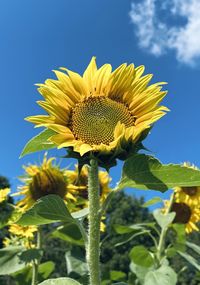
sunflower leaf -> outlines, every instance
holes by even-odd
[[[76,223],[75,219],[72,217],[63,200],[58,195],[50,194],[44,197],[43,197],[36,202],[27,212],[23,213],[19,220],[16,223],[24,226],[29,225],[40,225],[47,224],[60,221],[75,223]]]
[[[177,284],[177,275],[171,267],[167,266],[163,266],[158,269],[149,271],[146,275],[144,281],[144,285],[161,285],[159,284],[168,285],[173,285]]]
[[[150,189],[159,191],[164,192],[169,189],[176,186],[186,186],[184,187],[200,186],[200,171],[198,170],[177,164],[163,164],[158,160],[154,157],[143,154],[137,154],[127,159],[124,165],[123,170],[122,177],[118,185],[118,189],[122,189],[128,187],[136,188],[144,190]]]
[[[178,251],[179,254],[192,265],[199,271],[200,271],[200,265],[196,259],[187,253],[182,252]]]
[[[10,275],[15,279],[16,284],[30,285],[31,284],[32,276],[32,269],[30,266],[26,266],[26,267]],[[53,272],[55,268],[55,264],[51,261],[46,261],[48,262],[43,263],[38,266],[38,280],[39,282],[48,278],[49,275]]]
[[[56,147],[56,145],[48,140],[49,138],[55,134],[54,130],[46,129],[34,137],[30,140],[28,142],[25,146],[20,155],[20,159],[21,158],[26,155],[34,152],[51,149]]]
[[[62,278],[49,279],[45,281],[44,280],[41,284],[40,282],[39,285],[81,285],[80,283],[73,279],[69,278],[61,277]]]
[[[26,249],[20,246],[10,246],[2,249],[0,249],[0,275],[11,274],[18,271],[19,270],[23,269],[26,265],[22,260],[20,260],[19,254],[23,252]]]

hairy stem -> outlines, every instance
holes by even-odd
[[[87,254],[87,258],[89,270],[90,285],[100,285],[100,265],[99,261],[100,253],[100,206],[99,191],[98,168],[98,164],[96,160],[95,159],[91,159],[90,164],[88,180],[89,212],[89,228],[88,239]]]

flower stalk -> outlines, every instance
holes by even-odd
[[[100,218],[101,220],[100,211],[100,201],[98,173],[98,164],[96,160],[95,159],[91,159],[90,163],[88,179],[88,185],[89,207],[89,230],[88,237],[87,256],[87,260],[89,269],[89,273],[90,285],[100,285],[100,264],[99,260],[100,254]]]
[[[38,283],[38,270],[40,262],[40,260],[38,259],[34,259],[32,263],[32,284],[30,285],[37,285]],[[40,250],[41,248],[41,229],[42,228],[38,227],[37,236],[37,243],[36,248]]]
[[[157,256],[159,264],[160,265],[162,258],[163,249],[165,245],[165,240],[168,228],[168,226],[163,228],[162,228],[160,236],[158,245],[157,250]],[[173,193],[170,198],[169,204],[167,210],[166,209],[166,214],[169,214],[174,200],[174,193]]]

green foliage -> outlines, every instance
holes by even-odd
[[[174,219],[176,214],[173,212],[172,212],[168,214],[166,214],[162,213],[161,209],[156,209],[155,211],[154,209],[153,215],[155,219],[161,228],[163,229],[167,227],[171,224]]]
[[[43,251],[35,248],[31,248],[31,249],[26,250],[19,254],[19,256],[20,260],[26,264],[32,262],[34,260],[40,260],[43,254]]]
[[[13,274],[12,275],[15,281],[14,285],[29,285],[31,284],[32,274],[32,269],[30,265],[28,267],[27,265],[24,269],[17,272]],[[47,279],[52,272],[54,271],[55,265],[52,261],[48,261],[39,265],[38,272],[38,281],[40,282],[43,280]]]
[[[186,242],[187,247],[191,248],[193,250],[199,255],[200,255],[200,246],[197,245],[191,242]]]
[[[40,199],[34,204],[32,208],[25,212],[17,222],[19,224],[24,226],[29,225],[40,225],[52,223],[59,221],[67,222],[71,223],[75,222],[75,221],[71,215],[64,202],[58,195],[51,194],[46,196],[45,196]]]
[[[54,130],[46,129],[34,137],[30,140],[29,141],[25,146],[21,153],[20,158],[21,158],[26,155],[34,152],[51,149],[56,147],[56,145],[49,141],[48,140],[49,138],[55,134]]]
[[[108,208],[106,216],[106,231],[103,235],[101,251],[102,272],[105,280],[110,278],[109,273],[111,270],[124,272],[128,275],[130,262],[129,253],[133,246],[140,244],[148,247],[153,245],[151,238],[147,236],[142,235],[130,240],[128,243],[125,243],[120,246],[116,247],[118,243],[123,241],[126,235],[126,234],[131,236],[136,233],[140,230],[132,225],[138,223],[143,227],[143,223],[151,224],[152,219],[153,220],[152,216],[146,208],[142,208],[144,201],[143,199],[137,199],[132,196],[128,196],[122,191],[115,194]],[[119,236],[115,229],[123,234]],[[123,225],[119,227],[118,225]],[[108,283],[109,285],[112,283]]]
[[[185,252],[181,252],[179,251],[178,253],[192,265],[199,271],[200,271],[200,264],[198,264],[198,261],[193,257],[189,254]]]
[[[14,207],[13,205],[9,203],[6,200],[1,203],[0,204],[0,229],[3,229],[6,225],[7,227],[8,223],[12,217],[12,216],[14,212]]]
[[[110,280],[115,281],[124,281],[122,280],[126,279],[126,274],[124,272],[112,270],[110,272]]]
[[[161,191],[163,192],[173,187],[178,186],[187,186],[187,187],[200,185],[200,171],[195,169],[190,168],[181,165],[173,164],[164,165],[154,157],[143,154],[136,154],[126,160],[124,164],[122,177],[118,187],[120,190],[126,187],[130,187],[137,188],[145,190],[150,189]]]
[[[4,177],[6,176],[1,176],[0,174],[0,189],[10,188],[10,183],[8,179],[9,178]]]
[[[74,247],[71,251],[66,252],[65,257],[66,258],[67,272],[68,276],[74,278],[76,277],[76,280],[80,279],[81,275],[82,276],[88,277],[88,266],[85,259],[85,251],[78,247]]]
[[[131,262],[130,267],[131,272],[135,273],[134,274],[134,280],[138,279],[137,280],[141,283],[139,284],[143,284],[145,279],[146,274],[153,269],[151,268],[149,268],[141,266],[138,265],[133,262]]]
[[[25,267],[25,262],[24,262],[20,259],[20,255],[25,249],[22,247],[17,246],[15,247],[11,246],[1,249],[0,250],[0,275],[10,274],[22,269],[23,268]]]
[[[50,279],[43,282],[38,285],[81,285],[80,283],[73,279],[69,278],[58,278],[56,279]]]
[[[148,207],[154,205],[158,203],[163,202],[163,200],[159,197],[155,197],[151,199],[142,205],[144,206],[142,207]]]
[[[70,224],[65,224],[59,227],[54,231],[52,232],[52,236],[56,238],[59,238],[71,244],[74,244],[80,246],[84,246],[84,241],[82,237],[81,233],[77,225],[76,224],[68,223]]]
[[[152,255],[144,246],[140,245],[133,247],[130,253],[130,257],[132,261],[133,262],[138,265],[141,266],[146,267],[150,267],[154,265],[154,259]]]
[[[173,269],[171,267],[167,266],[163,266],[156,270],[152,270],[147,273],[144,280],[144,285],[176,285],[177,283],[177,276]]]
[[[53,233],[57,226],[56,224],[46,224],[48,225],[41,226],[42,235],[45,242],[42,243],[42,248],[44,253],[41,262],[46,262],[50,260],[52,260],[55,264],[55,269],[48,278],[57,278],[63,276],[67,276],[67,269],[65,259],[65,254],[66,252],[71,250],[72,248],[71,244],[59,238],[56,238],[50,234],[52,231]]]

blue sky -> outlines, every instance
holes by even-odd
[[[176,6],[179,0],[168,0],[161,2],[167,5],[160,7],[159,1],[153,0],[134,1],[122,0],[100,0],[70,0],[28,0],[2,0],[0,12],[0,49],[1,107],[0,174],[6,176],[10,179],[13,192],[19,183],[17,177],[23,173],[22,165],[31,162],[35,162],[42,158],[42,153],[29,155],[19,160],[20,153],[26,142],[32,137],[38,133],[38,129],[34,129],[32,124],[24,121],[24,117],[42,113],[41,109],[35,102],[41,98],[34,85],[54,76],[51,70],[64,66],[76,71],[82,73],[94,54],[97,58],[97,64],[101,65],[107,62],[112,64],[114,68],[124,62],[133,63],[137,66],[142,64],[146,65],[146,73],[154,73],[153,82],[160,81],[167,81],[169,93],[164,101],[171,111],[155,125],[150,135],[145,142],[145,146],[149,149],[164,163],[180,163],[187,160],[200,166],[199,158],[200,154],[199,147],[200,135],[199,131],[200,111],[199,79],[200,71],[198,63],[200,51],[200,32],[191,35],[199,25],[198,19],[195,13],[198,4],[197,0],[189,0],[194,7],[186,18],[184,12],[187,7],[182,7],[182,14],[176,12]],[[118,167],[112,170],[114,184],[119,179],[122,163]],[[148,191],[138,191],[136,195],[144,194],[147,199],[153,194]],[[59,157],[63,155],[63,151],[54,150],[49,153]],[[168,14],[164,23],[160,20],[162,13]],[[61,165],[67,165],[71,162],[64,160]],[[185,29],[185,34],[180,32],[180,27]],[[173,22],[169,18],[173,16]],[[128,193],[136,192],[132,190]]]

